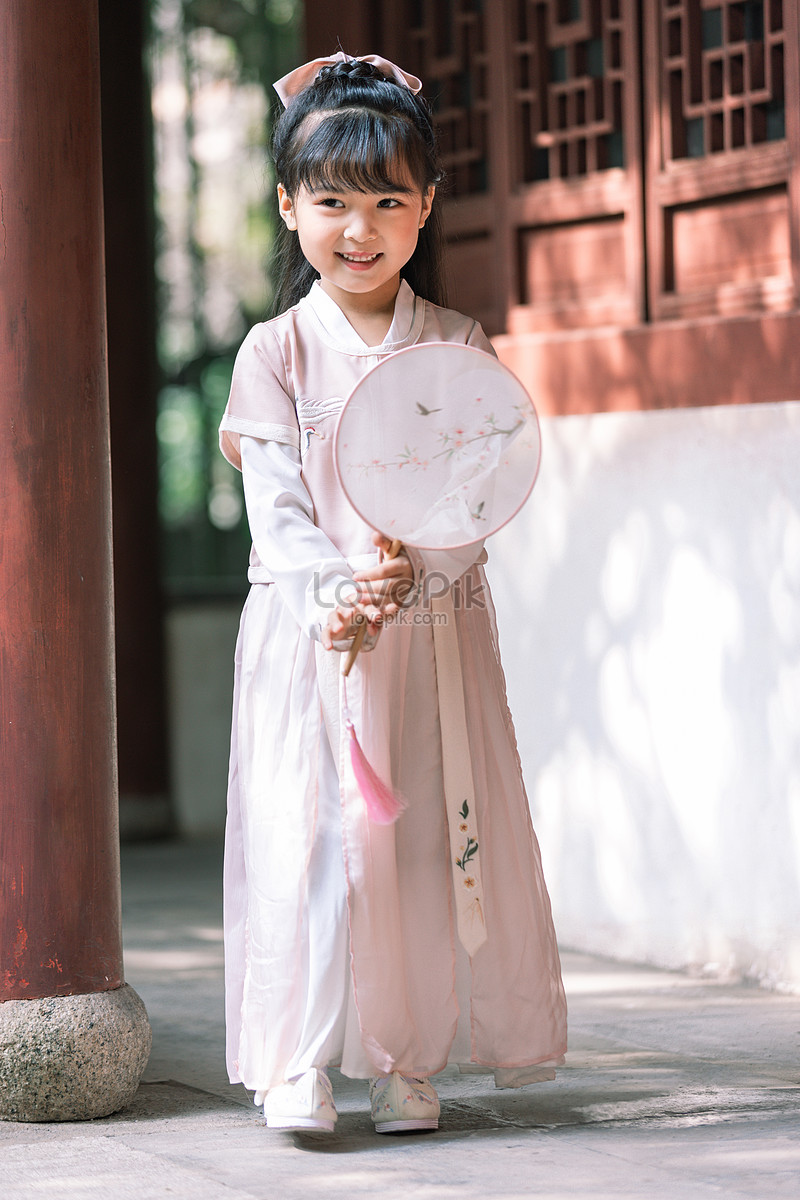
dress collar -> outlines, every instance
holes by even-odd
[[[319,281],[315,282],[306,297],[300,302],[302,307],[311,314],[321,339],[333,348],[351,355],[364,357],[389,353],[415,343],[421,335],[424,318],[424,303],[417,298],[406,281],[401,280],[396,300],[392,323],[383,342],[375,346],[369,347],[351,325],[338,305],[321,287]]]

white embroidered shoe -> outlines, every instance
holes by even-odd
[[[269,1091],[264,1102],[264,1114],[268,1128],[284,1130],[312,1130],[332,1132],[338,1115],[334,1105],[331,1084],[326,1072],[322,1069],[312,1068],[295,1080],[278,1086]]]
[[[390,1076],[374,1078],[370,1082],[371,1115],[377,1133],[390,1133],[437,1129],[440,1112],[440,1106],[437,1094],[428,1078],[405,1075],[394,1071]]]

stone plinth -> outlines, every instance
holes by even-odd
[[[111,991],[43,999],[11,1000],[0,1003],[0,1119],[10,1121],[71,1121],[107,1116],[127,1105],[133,1097],[149,1058],[152,1036],[144,1004],[133,989],[126,985]]]

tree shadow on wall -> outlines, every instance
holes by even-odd
[[[792,808],[800,791],[800,618],[792,598],[800,592],[800,489],[795,466],[800,445],[800,408],[794,404],[558,418],[544,422],[543,472],[530,504],[489,546],[512,709],[556,914],[566,941],[581,948],[672,966],[712,963],[763,979],[782,971],[779,936],[800,904],[797,819]]]

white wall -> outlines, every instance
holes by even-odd
[[[180,605],[170,611],[167,621],[167,634],[172,794],[176,824],[180,834],[197,837],[221,833],[224,828],[233,687],[233,667],[235,643],[242,604],[236,600]]]
[[[747,976],[772,984],[800,986],[800,403],[550,419],[543,423],[543,467],[533,498],[515,521],[491,541],[489,571],[495,593],[511,704],[560,938],[566,945],[619,958]]]

